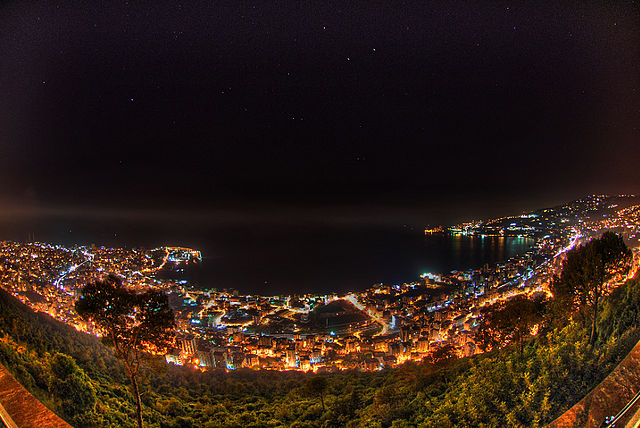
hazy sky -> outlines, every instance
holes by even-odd
[[[159,0],[146,7],[133,2],[2,2],[0,13],[0,194],[5,207],[39,207],[49,212],[68,209],[79,215],[103,206],[127,216],[134,210],[225,210],[231,216],[273,215],[281,219],[330,213],[355,220],[364,216],[403,220],[424,217],[440,218],[462,209],[487,214],[558,202],[592,192],[639,192],[640,186],[640,9],[631,2],[540,2],[405,2],[395,1],[339,2],[310,1],[224,2],[172,2]]]

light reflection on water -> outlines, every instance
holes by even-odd
[[[487,263],[491,264],[524,252],[533,244],[533,240],[521,238],[448,236],[444,235],[425,235],[417,228],[370,226],[363,227],[349,226],[306,225],[259,227],[248,225],[222,227],[210,224],[165,224],[137,221],[101,221],[79,220],[71,222],[58,219],[45,221],[16,219],[12,222],[4,221],[0,229],[0,239],[25,241],[29,233],[35,234],[36,240],[67,245],[79,244],[154,248],[163,245],[184,246],[201,249],[204,259],[202,266],[190,277],[202,287],[236,288],[243,292],[267,294],[321,292],[340,292],[348,290],[361,290],[380,282],[389,284],[415,281],[422,272],[446,272],[480,267]]]

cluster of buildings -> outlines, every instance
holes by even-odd
[[[632,209],[639,200],[635,195],[619,195],[615,196],[599,195],[592,195],[556,207],[540,209],[514,216],[510,216],[482,221],[472,221],[463,223],[446,228],[442,226],[436,228],[426,229],[425,233],[432,233],[436,230],[445,231],[455,235],[478,236],[482,237],[495,236],[510,236],[527,237],[536,239],[547,235],[551,236],[560,237],[565,233],[568,227],[576,227],[582,230],[587,223],[595,223],[599,231],[607,219],[620,218],[622,223],[627,222],[624,213],[618,213],[626,208]]]
[[[184,280],[167,279],[158,274],[165,270],[176,270],[185,264],[202,262],[198,250],[175,247],[165,247],[151,250],[96,247],[66,247],[37,243],[0,242],[0,279],[2,287],[33,308],[90,333],[96,332],[78,317],[73,308],[80,287],[109,273],[117,273],[128,287],[139,289],[160,288],[165,290],[176,315],[176,346],[165,357],[168,362],[204,370],[212,368],[231,370],[240,368],[329,372],[347,369],[378,370],[408,361],[435,360],[449,356],[469,356],[479,352],[475,337],[485,307],[521,295],[549,295],[550,280],[560,271],[563,253],[607,229],[619,231],[634,246],[639,245],[640,207],[633,196],[591,196],[562,206],[540,210],[513,217],[471,222],[456,226],[452,231],[474,236],[521,234],[534,240],[534,245],[525,253],[493,265],[470,270],[436,274],[425,273],[413,283],[391,285],[377,284],[364,291],[345,294],[278,296],[240,295],[237,291],[196,288]],[[444,228],[434,228],[428,233],[443,233]]]

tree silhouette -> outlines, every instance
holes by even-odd
[[[136,401],[136,412],[138,427],[143,427],[141,402],[138,381],[141,364],[152,355],[162,354],[173,345],[175,324],[173,311],[169,308],[167,296],[155,290],[149,290],[143,293],[137,293],[124,287],[120,279],[114,275],[109,275],[105,279],[87,284],[82,290],[81,295],[75,305],[76,310],[83,319],[94,324],[100,332],[104,343],[113,348],[115,356],[123,361],[130,379],[132,392]]]
[[[530,335],[534,326],[542,322],[544,314],[544,302],[540,299],[529,299],[525,296],[516,296],[516,297],[504,303],[499,303],[491,306],[485,311],[484,320],[478,330],[477,336],[480,347],[484,350],[502,347],[512,341],[517,342],[519,352],[522,353],[524,339]]]
[[[552,286],[554,294],[560,300],[565,302],[564,306],[583,311],[590,322],[590,336],[589,343],[593,346],[597,337],[597,317],[602,297],[607,294],[608,281],[618,275],[628,271],[632,260],[632,252],[626,245],[622,237],[614,232],[606,232],[598,239],[592,240],[568,253],[563,265],[561,276],[554,281]]]
[[[305,385],[305,391],[309,396],[314,397],[319,397],[321,402],[323,413],[325,409],[324,397],[328,388],[328,382],[326,378],[321,376],[314,376],[307,381]]]

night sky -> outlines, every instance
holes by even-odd
[[[595,192],[640,192],[640,8],[632,2],[515,2],[287,1],[172,2],[159,0],[143,7],[136,2],[2,2],[0,17],[0,197],[6,210],[106,210],[128,212],[175,210],[225,211],[229,217],[276,216],[286,219],[306,215],[366,216],[374,206],[376,215],[395,221],[444,220],[454,212],[497,214],[559,202]]]

